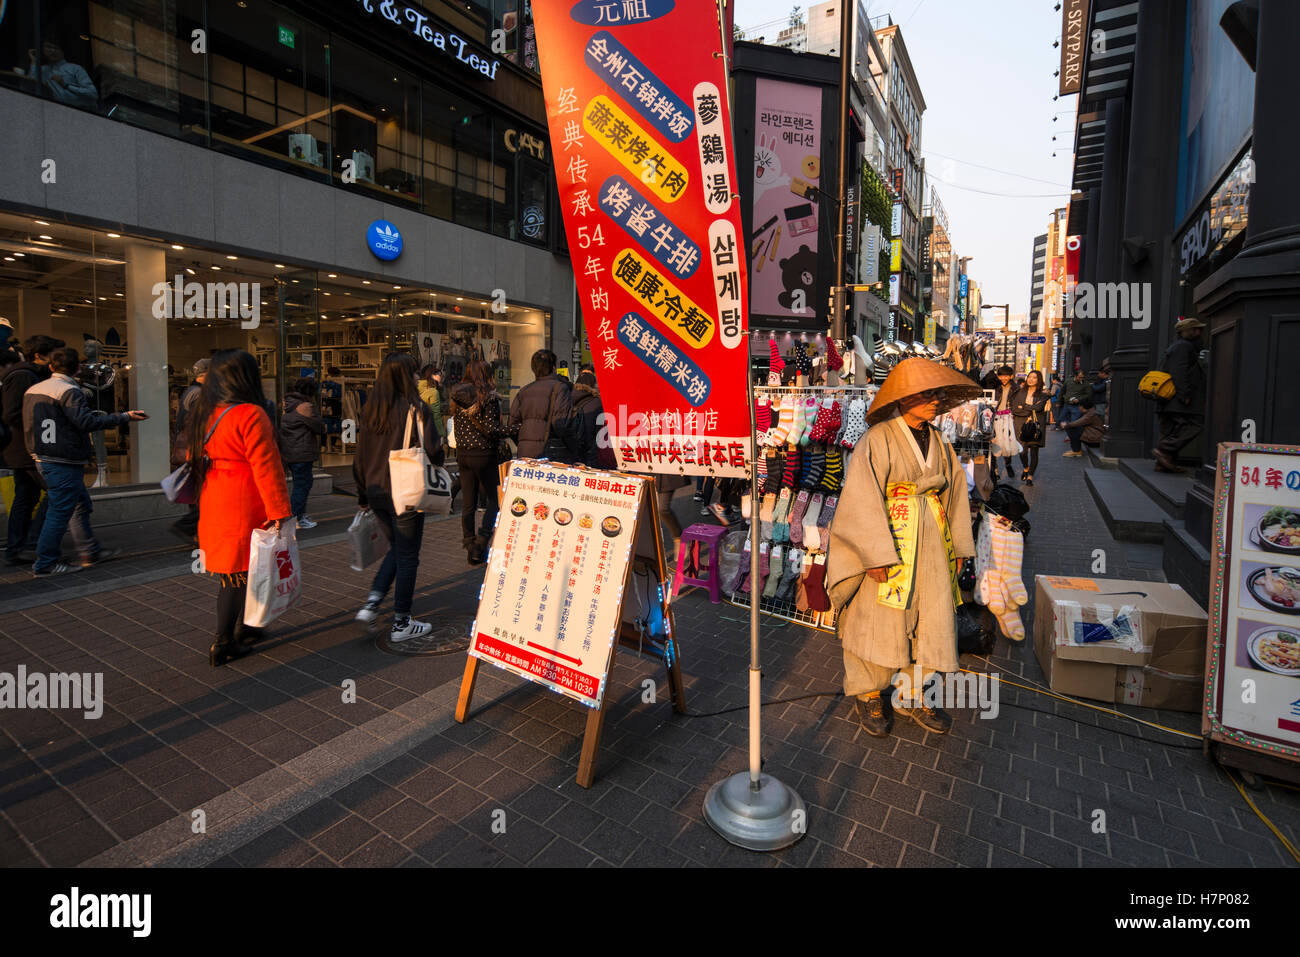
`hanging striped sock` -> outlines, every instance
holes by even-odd
[[[778,449],[770,452],[765,456],[766,476],[762,486],[764,492],[773,494],[779,491],[781,483],[783,464],[782,452]]]
[[[1028,594],[1021,577],[1021,569],[1023,557],[1023,540],[1019,533],[997,522],[993,525],[991,530],[994,559],[1005,584],[1008,596],[1017,606],[1027,604]]]
[[[772,425],[768,433],[769,443],[773,446],[781,446],[786,442],[790,429],[793,424],[793,413],[787,406],[788,399],[779,396],[773,400],[771,411]]]
[[[814,396],[809,396],[804,402],[805,426],[800,438],[800,445],[807,446],[811,440],[811,434],[816,424],[818,413],[818,399]]]
[[[828,454],[820,447],[813,447],[809,452],[809,466],[805,473],[800,487],[810,490],[815,490],[819,488],[826,473]]]
[[[799,469],[800,453],[796,450],[790,450],[787,454],[785,462],[785,468],[781,480],[781,487],[784,489],[792,489],[796,486],[797,473]]]
[[[826,452],[824,473],[819,484],[821,489],[829,494],[836,495],[840,492],[843,486],[845,467],[843,449],[836,447],[829,447]]]

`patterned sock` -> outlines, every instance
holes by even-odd
[[[768,574],[769,566],[769,558],[770,546],[765,542],[760,544],[759,580],[756,584],[755,590],[761,593],[764,586],[764,582]],[[748,580],[744,585],[744,590],[751,591],[751,584]]]
[[[838,494],[843,486],[845,467],[843,449],[836,447],[827,448],[825,456],[825,469],[820,481],[820,488],[829,494]]]
[[[843,438],[841,442],[842,446],[850,449],[854,447],[867,429],[865,418],[866,412],[866,402],[860,398],[855,398],[850,403],[845,416],[846,421]]]
[[[992,519],[986,515],[980,525],[976,538],[976,553],[975,560],[976,582],[974,597],[977,603],[990,607],[992,592],[993,559],[989,527]]]
[[[835,513],[838,500],[838,496],[830,496],[825,498],[823,506],[817,522],[817,527],[825,533],[829,531]],[[829,538],[824,538],[823,542],[825,546],[829,547]]]
[[[811,440],[811,434],[812,430],[815,426],[818,412],[818,401],[815,396],[809,396],[804,402],[805,426],[804,430],[800,438],[800,445],[807,446]]]
[[[763,495],[760,505],[760,535],[765,541],[771,539],[773,532],[773,515],[776,502],[776,494],[769,493]]]
[[[838,371],[843,368],[844,363],[833,338],[826,338],[827,348],[827,367],[832,371]]]
[[[762,486],[763,491],[769,493],[775,493],[779,490],[781,483],[783,463],[781,450],[775,450],[765,455],[766,476]]]
[[[733,593],[743,590],[749,591],[748,580],[750,574],[751,544],[750,540],[746,539],[739,567],[736,574],[727,590]]]
[[[775,596],[778,601],[789,603],[793,602],[795,586],[802,568],[803,560],[803,552],[797,548],[789,548],[785,563],[785,569],[778,586]]]
[[[784,550],[782,546],[778,544],[773,546],[770,552],[770,559],[769,572],[766,576],[766,580],[761,596],[772,600],[779,585],[783,568]]]
[[[780,357],[775,338],[769,338],[770,358],[769,373],[775,373],[779,376],[783,371],[786,363]]]
[[[809,435],[811,443],[825,443],[830,441],[834,431],[838,431],[839,421],[839,415],[833,411],[833,400],[827,399],[817,411],[815,423]]]
[[[809,470],[803,478],[803,488],[813,490],[822,488],[822,480],[826,478],[827,452],[819,446],[813,451],[809,465]]]
[[[771,406],[769,401],[765,399],[761,399],[757,402],[755,415],[756,423],[756,431],[760,433],[767,432],[771,427],[772,421]]]
[[[804,400],[797,396],[792,396],[787,399],[788,404],[792,407],[792,423],[787,434],[786,441],[793,445],[799,444],[806,427],[805,407]]]
[[[793,489],[796,484],[797,474],[799,470],[799,466],[800,456],[798,450],[790,450],[787,454],[785,464],[785,468],[780,482],[782,489]]]
[[[773,515],[773,533],[772,538],[773,542],[789,542],[789,517],[792,498],[790,489],[783,488],[778,499]]]
[[[797,545],[802,544],[803,538],[803,532],[802,525],[809,502],[809,493],[802,489],[797,496],[789,517],[790,540]]]
[[[793,423],[792,412],[788,407],[787,400],[783,397],[779,396],[773,401],[771,410],[772,424],[767,436],[770,446],[778,447],[784,444]]]
[[[1023,540],[1019,533],[997,522],[990,529],[994,561],[999,570],[1009,598],[1015,606],[1025,605],[1028,600],[1027,591],[1022,580]]]
[[[818,612],[830,611],[830,601],[825,589],[825,574],[826,568],[824,556],[818,556],[809,569],[804,581],[804,585],[808,600],[809,609]]]
[[[766,481],[767,473],[767,454],[760,452],[756,463],[758,484],[761,488]]]
[[[802,539],[806,549],[815,550],[820,547],[820,531],[818,523],[823,503],[823,496],[819,493],[815,493],[811,497],[803,516],[802,525]]]
[[[1003,606],[1003,612],[994,612],[1002,627],[1004,634],[1012,641],[1020,642],[1024,640],[1026,633],[1018,604],[1008,590],[1008,582],[1004,579],[1001,583],[1001,592],[998,600]]]

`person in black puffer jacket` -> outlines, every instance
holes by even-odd
[[[490,368],[482,359],[471,359],[463,378],[451,391],[451,407],[457,444],[456,453],[463,496],[462,517],[463,544],[470,565],[482,564],[495,525],[498,509],[499,464],[502,460],[500,446],[510,431],[501,424],[500,404]],[[475,529],[476,512],[479,506],[484,507],[484,518],[476,535]]]
[[[579,444],[578,425],[572,407],[572,389],[569,383],[555,374],[556,356],[550,349],[540,349],[532,356],[531,365],[536,380],[519,391],[511,403],[509,423],[512,437],[517,441],[519,458],[545,458],[557,463],[572,464],[580,461],[582,451]]]
[[[289,470],[293,480],[290,502],[299,529],[306,530],[318,525],[304,512],[313,483],[313,473],[319,450],[320,439],[326,432],[326,423],[311,403],[317,393],[317,383],[311,379],[303,379],[295,383],[294,390],[285,396],[282,415],[278,431],[278,437],[282,460]]]
[[[616,469],[618,464],[607,434],[602,447],[599,435],[605,423],[603,406],[594,373],[584,372],[579,375],[573,388],[573,407],[578,420],[579,443],[582,451],[579,462],[593,468]]]

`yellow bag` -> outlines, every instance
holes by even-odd
[[[1143,397],[1157,401],[1167,401],[1175,397],[1176,388],[1171,375],[1167,372],[1156,370],[1151,370],[1145,374],[1139,382],[1138,391]]]

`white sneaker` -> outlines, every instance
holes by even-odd
[[[395,642],[403,641],[426,636],[432,632],[433,627],[430,623],[418,621],[410,617],[403,626],[395,622],[390,633],[390,641]]]
[[[377,619],[379,612],[378,610],[379,602],[367,602],[358,612],[354,620],[369,625]]]
[[[304,515],[297,520],[297,528],[301,530],[308,530],[317,527],[318,523],[314,522],[308,515]]]

